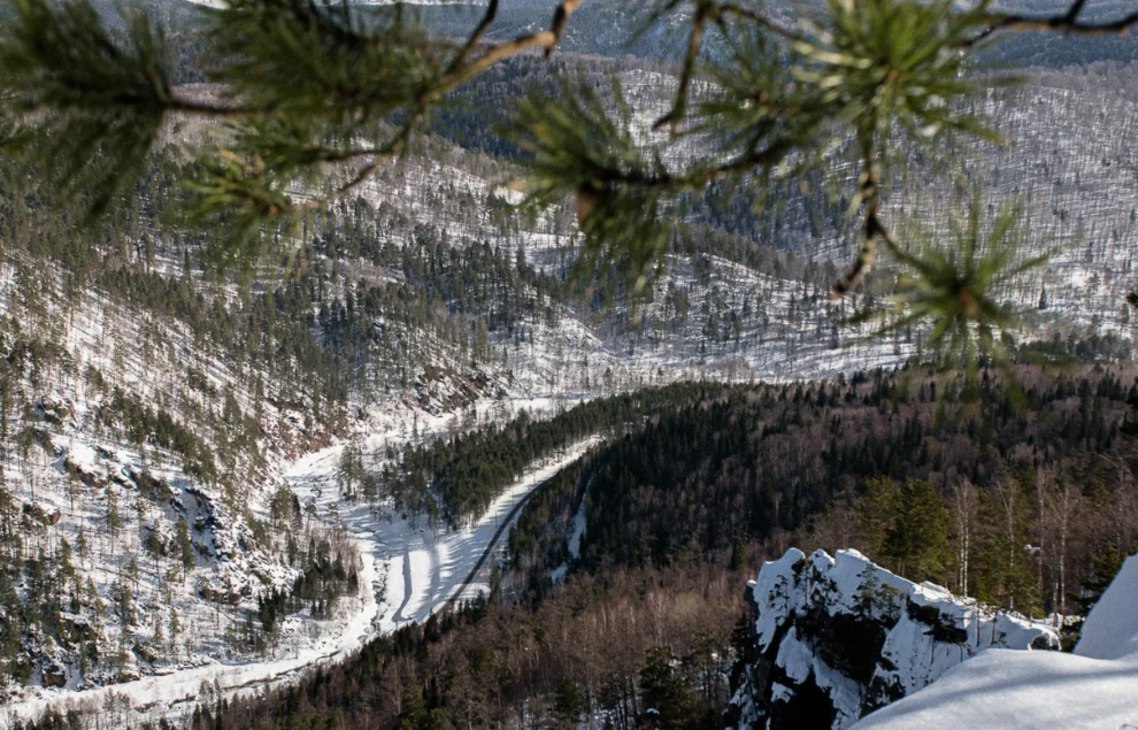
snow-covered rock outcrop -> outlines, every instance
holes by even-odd
[[[1010,730],[1036,728],[1138,728],[1138,556],[1132,556],[1089,614],[1084,625],[1082,637],[1073,654],[1042,652],[991,651],[955,667],[926,689],[870,715],[857,725],[858,730],[926,730],[975,727],[996,727]]]
[[[958,597],[931,583],[914,584],[876,565],[855,550],[841,550],[835,558],[820,550],[808,557],[793,547],[778,561],[766,563],[749,588],[758,611],[756,625],[758,660],[750,667],[733,701],[738,727],[805,728],[847,728],[861,716],[926,686],[952,667],[989,648],[1028,649],[1055,649],[1059,643],[1055,631],[1019,616],[981,606],[971,599]]]

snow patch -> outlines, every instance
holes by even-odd
[[[958,665],[927,687],[862,719],[856,726],[859,730],[951,730],[967,727],[997,727],[1012,730],[1032,730],[1036,728],[1094,729],[1138,727],[1138,609],[1138,556],[1131,556],[1087,617],[1082,638],[1074,654],[991,650]]]
[[[1090,658],[1111,660],[1138,654],[1138,554],[1126,560],[1119,573],[1089,613],[1083,627],[1080,641],[1073,652],[1078,655]],[[1138,704],[1138,685],[1135,685],[1135,700]]]
[[[820,550],[808,556],[793,547],[778,560],[766,563],[749,588],[758,612],[755,625],[757,645],[763,657],[749,676],[764,678],[765,686],[744,686],[732,701],[740,709],[751,708],[752,717],[744,717],[743,726],[760,723],[765,709],[779,702],[787,708],[780,715],[783,726],[793,727],[797,691],[812,681],[827,696],[835,713],[834,728],[848,727],[866,712],[922,688],[964,660],[992,647],[1027,648],[1058,648],[1058,637],[1051,628],[1012,614],[983,607],[971,599],[955,597],[944,588],[930,583],[915,584],[876,565],[855,550],[840,550],[834,557]]]

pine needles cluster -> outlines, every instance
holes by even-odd
[[[935,320],[934,340],[954,343],[966,333],[982,354],[1009,321],[990,299],[990,287],[1023,268],[1015,257],[978,252],[972,232],[956,237],[954,254],[928,258],[911,242],[897,239],[882,212],[882,192],[890,178],[890,150],[902,135],[911,144],[939,145],[947,135],[996,140],[996,131],[969,111],[965,99],[1004,81],[975,67],[972,50],[999,33],[1025,29],[1085,33],[1122,33],[1138,22],[1138,13],[1096,23],[1082,20],[1083,0],[1056,16],[1028,17],[993,9],[987,0],[963,8],[952,0],[829,0],[792,24],[758,0],[655,0],[646,22],[683,18],[687,36],[669,109],[650,130],[636,129],[638,114],[617,84],[603,93],[566,79],[509,112],[508,131],[530,156],[525,206],[534,211],[574,200],[583,237],[582,270],[620,263],[634,287],[643,287],[658,269],[683,198],[720,182],[752,191],[769,180],[802,177],[838,149],[851,154],[859,176],[848,197],[861,232],[861,251],[847,274],[833,286],[839,297],[861,282],[881,245],[915,284],[900,297],[912,318]],[[198,163],[185,219],[215,232],[225,261],[249,261],[262,252],[264,236],[350,192],[406,153],[445,96],[510,57],[529,52],[552,53],[582,0],[553,1],[550,25],[501,42],[485,40],[497,20],[499,0],[490,0],[466,39],[435,38],[402,2],[380,10],[321,0],[231,0],[221,9],[201,12],[200,63],[214,93],[194,94],[175,86],[170,44],[162,28],[137,9],[110,17],[88,0],[11,0],[11,10],[0,17],[0,144],[63,190],[84,195],[92,215],[99,215],[131,181],[171,117],[217,119],[225,124],[209,146],[187,151]],[[976,306],[962,306],[960,282],[965,281]]]
[[[126,33],[112,33],[92,5],[84,3],[51,4],[34,0],[13,0],[10,17],[0,30],[0,88],[8,130],[3,146],[32,160],[66,193],[91,192],[90,212],[95,216],[106,209],[114,193],[136,175],[160,128],[165,112],[173,105],[165,36],[142,14],[131,16]]]
[[[854,316],[853,321],[878,321],[872,336],[881,337],[923,323],[932,323],[923,345],[946,368],[964,373],[969,384],[976,385],[980,364],[994,364],[1014,383],[1008,343],[1017,321],[1017,312],[1000,298],[1021,274],[1045,264],[1050,252],[1028,258],[1020,255],[1027,235],[1021,206],[1014,201],[1006,201],[989,220],[984,220],[981,201],[978,195],[968,204],[965,216],[949,215],[947,241],[941,244],[930,230],[916,223],[906,224],[904,237],[908,245],[903,249],[890,241],[890,255],[903,266],[894,293],[883,306]]]

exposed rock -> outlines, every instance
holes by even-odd
[[[1035,730],[1039,728],[1138,728],[1138,704],[1135,700],[1138,683],[1138,601],[1138,556],[1131,556],[1086,618],[1081,639],[1073,653],[997,651],[986,652],[948,671],[932,685],[860,720],[856,728],[870,730],[957,730],[961,728],[999,728],[1003,730]]]
[[[45,687],[52,687],[61,688],[66,686],[67,682],[67,667],[62,663],[54,659],[44,659],[41,671],[42,677],[42,685]]]
[[[1058,649],[1059,639],[1052,629],[1014,614],[985,607],[971,599],[955,597],[944,588],[930,583],[917,584],[894,575],[853,550],[838,551],[836,558],[820,550],[808,557],[793,547],[780,560],[766,564],[747,590],[758,612],[755,628],[759,660],[745,670],[743,680],[734,697],[730,723],[742,728],[763,725],[773,728],[844,728],[869,712],[924,687],[954,665],[990,647],[1021,649]]]
[[[21,507],[22,523],[25,528],[30,528],[34,526],[37,528],[55,525],[59,520],[61,515],[58,509],[32,502],[24,502]]]

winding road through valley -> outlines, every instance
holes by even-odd
[[[489,589],[477,577],[531,495],[553,476],[601,441],[593,436],[532,465],[522,478],[503,492],[482,517],[462,529],[447,531],[433,529],[424,520],[393,514],[378,514],[368,505],[342,503],[334,475],[342,447],[336,446],[308,455],[291,466],[284,475],[303,505],[311,502],[325,521],[338,521],[359,550],[361,595],[353,600],[341,599],[342,611],[336,619],[324,623],[324,630],[313,640],[296,631],[297,644],[282,647],[281,656],[262,661],[237,664],[210,663],[143,678],[139,680],[82,691],[46,691],[0,708],[0,721],[37,716],[50,707],[62,712],[73,709],[85,714],[117,713],[123,722],[132,724],[189,714],[198,702],[237,697],[294,681],[308,669],[346,657],[370,639],[416,621],[422,621],[447,604]]]

